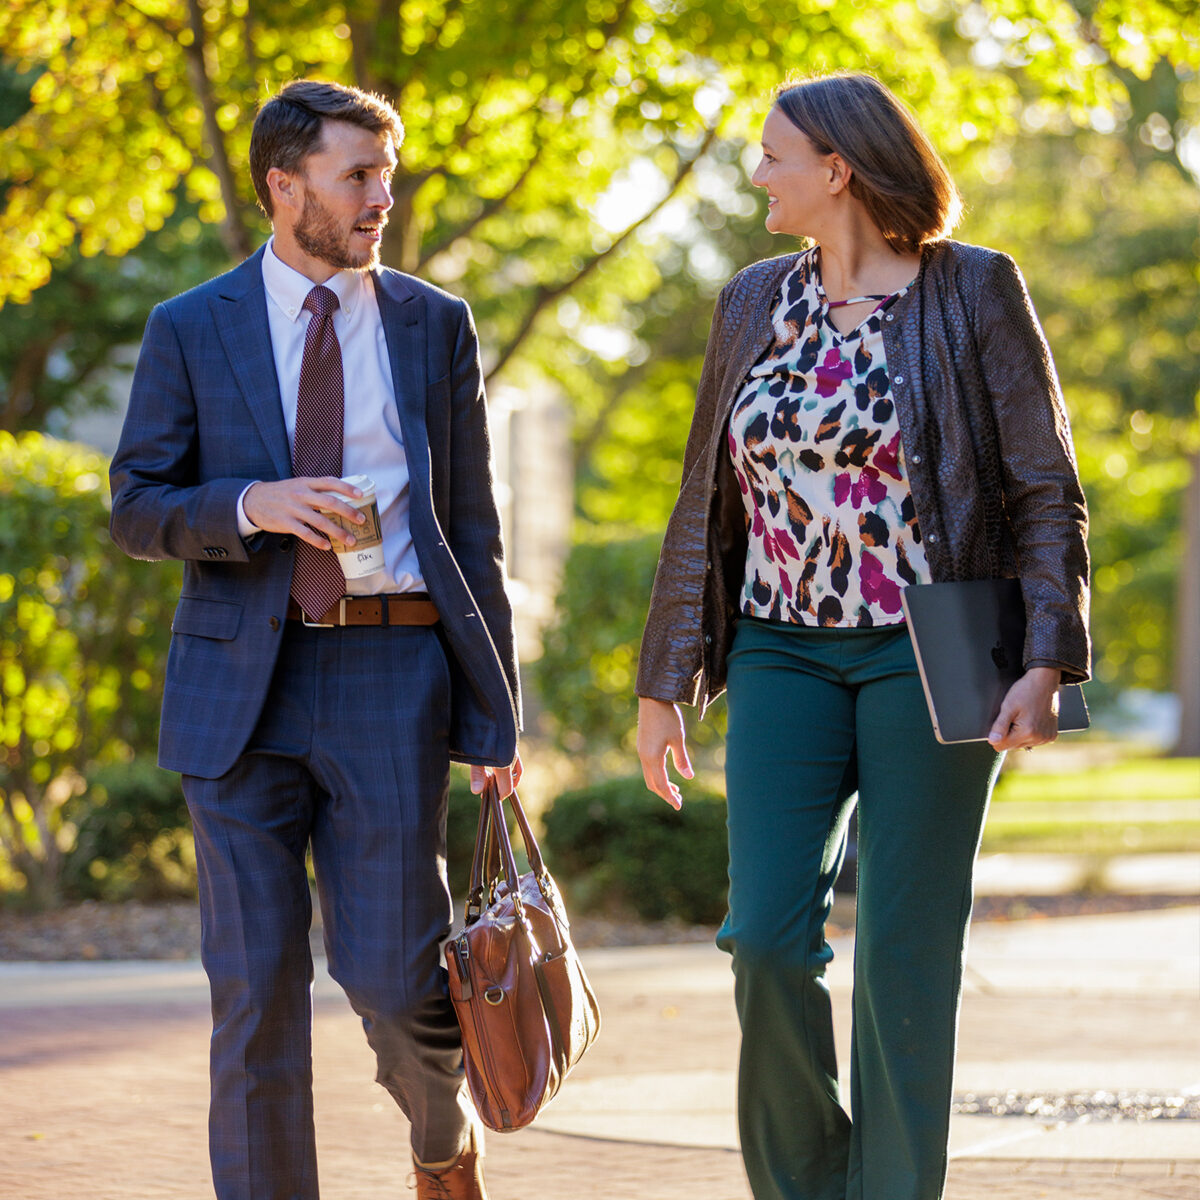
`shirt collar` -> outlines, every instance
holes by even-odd
[[[293,323],[298,320],[306,297],[316,284],[281,260],[274,252],[274,237],[268,241],[262,260],[262,271],[265,289],[284,316]],[[363,289],[370,284],[367,271],[340,270],[324,283],[338,296],[342,316],[349,319],[363,301]]]

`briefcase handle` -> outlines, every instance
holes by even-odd
[[[466,910],[466,924],[470,925],[479,918],[483,909],[485,890],[492,897],[502,872],[519,917],[524,919],[523,904],[520,894],[520,877],[510,836],[504,816],[504,801],[500,796],[494,776],[488,775],[482,795]],[[531,870],[545,896],[551,890],[541,851],[515,789],[507,798],[521,833]]]

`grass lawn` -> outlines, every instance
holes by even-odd
[[[1008,770],[999,781],[985,829],[983,851],[1068,852],[1096,855],[1149,852],[1200,852],[1200,759],[1131,757],[1103,765],[1086,765],[1058,771]]]

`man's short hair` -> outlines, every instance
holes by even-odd
[[[288,83],[262,105],[256,117],[251,134],[249,158],[252,179],[259,205],[270,219],[273,215],[273,206],[267,181],[268,170],[275,168],[291,173],[300,171],[307,156],[320,149],[324,120],[336,120],[359,126],[379,135],[389,135],[397,152],[404,137],[403,123],[395,110],[383,97],[354,88],[315,80],[297,80]]]

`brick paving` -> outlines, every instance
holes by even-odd
[[[54,992],[0,995],[0,1196],[8,1200],[211,1200],[206,1150],[208,1007],[194,985],[166,974],[142,994],[136,981],[114,991],[99,972],[73,976],[75,991],[57,1001]],[[1032,987],[1026,990],[975,988],[964,1001],[960,1056],[970,1064],[1055,1062],[1066,1090],[1097,1063],[1179,1063],[1179,1087],[1194,1084],[1196,997],[1181,993],[1054,991]],[[493,1200],[750,1200],[737,1153],[730,1149],[622,1141],[535,1128],[489,1139],[488,1176]],[[595,974],[605,1012],[605,1030],[573,1080],[591,1087],[608,1079],[634,1093],[637,1078],[686,1069],[731,1070],[737,1037],[723,960],[717,973],[694,966],[691,956],[675,958],[656,974],[638,965],[658,957],[613,957]],[[340,996],[324,988],[315,1001],[315,1061],[318,1146],[323,1200],[405,1200],[409,1192],[406,1125],[388,1098],[372,1081],[373,1063],[358,1021]],[[1116,1158],[963,1157],[951,1163],[947,1200],[1196,1200],[1200,1197],[1200,1122],[1187,1123],[1196,1132],[1194,1153]],[[841,987],[834,992],[843,1031],[848,993]],[[651,1115],[645,1137],[660,1133]]]

